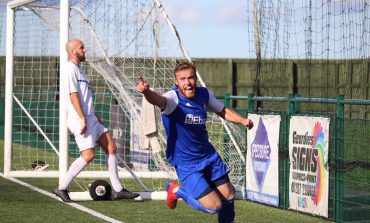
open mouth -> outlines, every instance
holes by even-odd
[[[193,91],[194,87],[190,86],[186,87],[184,87],[184,90],[187,91]]]

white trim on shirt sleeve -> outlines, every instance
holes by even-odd
[[[175,91],[174,90],[170,90],[163,94],[163,96],[167,99],[167,103],[166,106],[162,112],[163,113],[166,115],[168,115],[172,113],[176,108],[178,104],[179,100],[177,95]]]
[[[221,112],[222,110],[225,106],[220,101],[216,99],[212,92],[207,89],[209,94],[209,100],[207,108],[208,111],[216,113]]]

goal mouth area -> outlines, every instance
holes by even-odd
[[[124,1],[114,0],[120,7],[114,7],[113,0],[96,1],[80,0],[69,4],[65,1],[16,0],[9,2],[7,34],[8,38],[6,82],[6,116],[4,144],[4,175],[17,178],[58,178],[61,182],[69,166],[80,154],[72,135],[67,131],[66,120],[66,95],[61,84],[64,79],[66,57],[65,44],[71,36],[82,39],[87,50],[86,61],[80,64],[89,77],[94,94],[93,101],[95,112],[112,134],[117,146],[119,176],[126,188],[136,191],[160,191],[165,190],[163,186],[168,179],[177,179],[174,167],[165,159],[166,137],[159,110],[154,110],[157,130],[153,135],[146,133],[144,138],[142,131],[143,96],[136,91],[135,86],[139,75],[143,76],[148,83],[161,94],[174,87],[173,68],[181,60],[191,60],[182,44],[180,37],[158,0]],[[245,177],[244,169],[244,132],[235,129],[215,114],[209,114],[207,122],[211,142],[222,157],[230,170],[229,177],[233,185],[243,186]],[[94,160],[75,178],[109,178],[104,151],[98,149]],[[84,179],[74,183],[70,188],[79,187],[80,191],[86,191],[88,180]],[[32,161],[42,160],[49,165],[31,170]],[[205,86],[199,73],[197,74],[200,85]],[[40,34],[48,34],[38,39]],[[136,182],[143,187],[138,189]],[[130,185],[132,177],[135,181]]]
[[[27,170],[25,171],[12,171],[8,173],[5,177],[16,178],[59,178],[59,171],[47,171]],[[171,172],[157,171],[153,172],[147,171],[140,172],[136,170],[135,174],[142,179],[162,179],[177,180],[176,172]],[[166,200],[167,195],[167,191],[132,191],[141,195],[133,200],[139,201],[148,200]],[[75,179],[81,179],[102,178],[109,179],[109,174],[105,171],[82,171]],[[89,192],[89,191],[75,191],[68,193],[73,201],[94,201]],[[244,200],[246,197],[245,189],[241,186],[235,185],[235,200]],[[119,177],[122,179],[133,179],[133,175],[128,171],[119,171]]]
[[[143,192],[137,191],[132,191],[141,195],[133,200],[135,201],[154,200],[166,200],[167,195],[166,191]],[[88,191],[84,192],[70,192],[70,198],[74,201],[93,201],[93,200]],[[241,187],[235,187],[235,199],[238,200],[244,200],[246,196],[245,192],[244,191]]]
[[[59,178],[59,171],[49,171],[25,170],[23,171],[11,171],[5,175],[6,177],[23,178]],[[136,176],[141,178],[160,179],[177,179],[175,172],[153,171],[133,171]],[[83,171],[75,178],[109,178],[109,173],[106,171]],[[133,175],[129,171],[123,170],[118,172],[119,177],[122,179],[133,178]]]

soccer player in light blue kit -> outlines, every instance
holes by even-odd
[[[216,113],[225,120],[244,125],[249,129],[253,127],[253,123],[250,119],[244,118],[232,110],[227,108],[215,98],[213,94],[205,87],[197,87],[196,67],[191,62],[183,62],[176,65],[174,72],[176,86],[162,95],[159,94],[149,88],[149,85],[142,77],[136,88],[152,104],[159,107],[162,111],[162,118],[167,137],[166,159],[175,167],[179,179],[182,185],[181,186],[171,180],[167,185],[167,206],[172,209],[176,207],[177,201],[180,197],[194,208],[209,214],[213,214],[218,213],[218,221],[221,223],[228,223],[233,222],[235,217],[234,206],[234,188],[230,182],[228,175],[229,170],[223,162],[213,146],[209,141],[206,127],[207,111]]]

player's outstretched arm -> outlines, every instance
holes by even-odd
[[[219,116],[228,121],[235,122],[233,123],[238,123],[243,125],[247,128],[250,129],[253,127],[253,123],[252,120],[243,117],[233,110],[228,108],[224,107],[225,108],[221,110],[223,111],[217,113]]]
[[[136,88],[138,92],[142,93],[148,102],[158,107],[163,110],[166,107],[167,103],[167,99],[163,96],[154,91],[149,88],[149,84],[146,82],[145,82],[144,78],[140,76],[140,81],[137,85]]]

